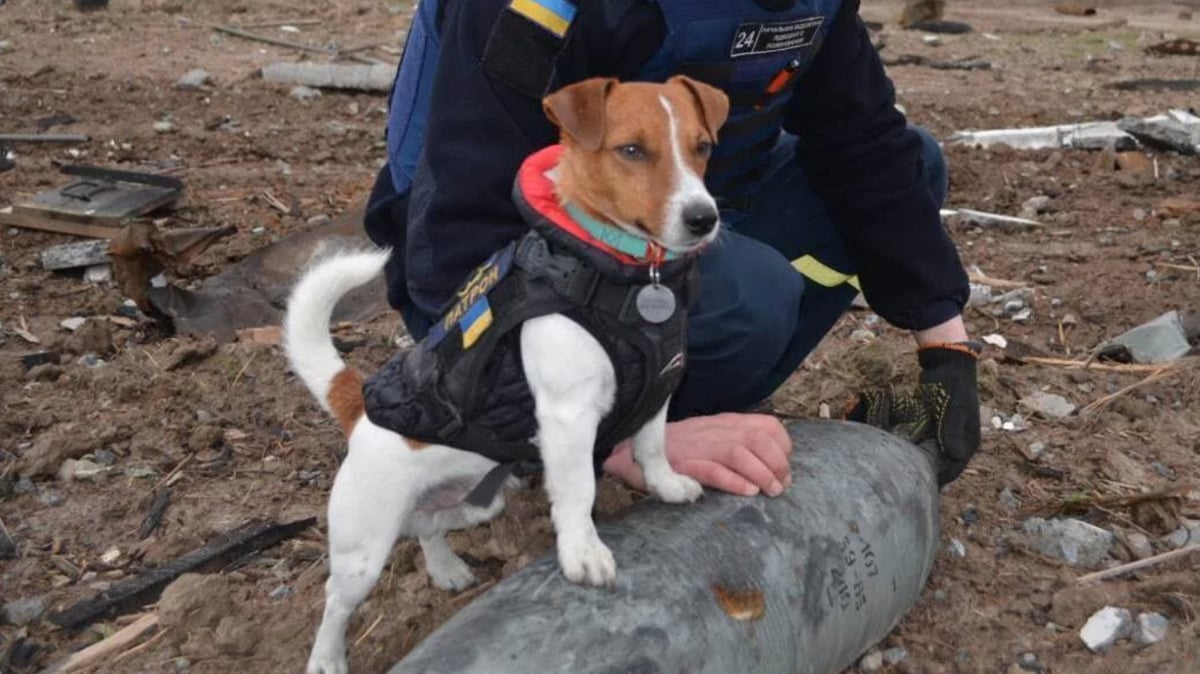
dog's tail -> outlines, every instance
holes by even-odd
[[[363,413],[362,376],[357,370],[346,365],[335,348],[329,329],[332,313],[339,300],[355,288],[367,283],[380,274],[390,254],[390,250],[337,253],[321,261],[306,272],[295,286],[289,299],[285,318],[283,339],[285,351],[292,368],[323,408],[334,416],[347,436]]]

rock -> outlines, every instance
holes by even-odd
[[[200,452],[220,446],[224,440],[224,433],[222,429],[216,426],[210,425],[200,425],[195,427],[189,435],[187,443],[188,449],[194,452]]]
[[[1022,670],[1035,672],[1039,672],[1043,670],[1043,667],[1034,653],[1025,653],[1020,656],[1017,664]]]
[[[107,361],[106,361],[95,354],[89,353],[82,356],[76,360],[77,364],[90,368],[96,368],[101,367],[107,364]]]
[[[1040,195],[1031,198],[1025,201],[1020,212],[1020,217],[1032,220],[1036,220],[1037,216],[1045,212],[1050,202],[1050,197],[1044,195]]]
[[[1073,566],[1085,568],[1097,568],[1111,559],[1108,553],[1114,539],[1113,533],[1077,519],[1056,519],[1046,520],[1035,517],[1026,520],[1023,526],[1025,533],[1029,536],[1031,547],[1041,553],[1065,561]]]
[[[1178,549],[1195,542],[1200,542],[1200,525],[1186,523],[1166,537],[1166,541],[1171,548]]]
[[[1157,643],[1167,638],[1169,627],[1169,619],[1157,613],[1140,613],[1134,626],[1132,634],[1133,641],[1140,645],[1149,645]]]
[[[304,85],[299,85],[292,88],[289,94],[291,97],[301,101],[309,101],[319,97],[323,94],[318,90]]]
[[[71,332],[75,332],[87,322],[87,319],[82,317],[72,317],[70,318],[64,319],[59,323],[60,327]]]
[[[332,221],[328,215],[324,214],[318,214],[308,219],[307,224],[311,226],[324,226],[329,225]]]
[[[999,495],[999,503],[1002,509],[1008,512],[1016,512],[1020,507],[1020,501],[1011,489],[1005,487]]]
[[[966,555],[966,549],[964,544],[957,538],[951,538],[948,548],[953,555],[960,558],[964,558]]]
[[[99,264],[86,267],[83,278],[87,282],[99,284],[111,281],[113,277],[113,269],[111,264]]]
[[[864,343],[872,341],[877,337],[872,331],[864,329],[856,329],[851,333],[850,337],[853,342]]]
[[[1132,555],[1137,559],[1143,559],[1152,556],[1154,552],[1150,539],[1139,532],[1130,532],[1124,537]]]
[[[215,339],[207,338],[194,342],[180,342],[163,364],[164,370],[171,371],[192,363],[203,361],[217,352],[218,344]]]
[[[282,600],[290,598],[295,594],[294,589],[286,585],[281,585],[273,590],[269,595],[270,598],[274,600]]]
[[[59,493],[51,490],[47,490],[39,493],[38,498],[40,502],[47,506],[54,507],[60,505],[65,502],[66,499]]]
[[[1060,395],[1039,391],[1034,392],[1022,398],[1020,402],[1033,412],[1045,418],[1066,418],[1075,412],[1076,406]]]
[[[170,119],[165,119],[154,123],[153,126],[154,131],[159,134],[167,134],[174,133],[178,128]]]
[[[100,449],[94,452],[94,459],[97,464],[104,466],[110,466],[114,464],[116,460],[116,457],[113,452],[105,449]]]
[[[875,672],[881,669],[883,665],[883,653],[873,650],[862,657],[859,663],[860,670],[864,672]]]
[[[12,42],[9,40],[0,40],[0,53],[11,51],[13,48]]]
[[[883,652],[882,657],[885,662],[890,665],[896,665],[903,661],[907,658],[908,654],[906,649],[902,647],[894,647]]]
[[[62,348],[69,353],[80,355],[89,353],[101,356],[109,355],[116,352],[111,329],[106,321],[91,320],[85,322],[64,341]]]
[[[231,655],[250,655],[256,650],[261,639],[261,627],[257,622],[242,616],[229,615],[221,619],[214,632],[214,638],[217,646],[223,653]]]
[[[65,369],[57,364],[48,364],[35,366],[27,372],[25,376],[26,380],[31,381],[53,382],[56,381],[65,374]]]
[[[1034,442],[1029,447],[1029,456],[1036,461],[1043,455],[1046,449],[1046,446],[1044,442]]]
[[[176,89],[191,90],[199,89],[210,81],[210,75],[207,71],[197,68],[188,71],[175,83]]]
[[[45,601],[39,597],[35,597],[8,602],[3,607],[6,623],[19,627],[30,625],[39,619],[45,611]]]
[[[1107,606],[1091,616],[1080,631],[1080,637],[1089,650],[1095,653],[1102,653],[1119,641],[1129,637],[1133,629],[1133,619],[1130,610]]]

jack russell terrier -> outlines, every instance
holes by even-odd
[[[337,253],[308,270],[292,292],[285,321],[285,348],[293,370],[348,437],[348,455],[334,480],[328,510],[330,568],[323,616],[308,664],[309,674],[342,674],[347,671],[345,632],[351,614],[372,589],[399,535],[417,537],[431,578],[437,587],[457,591],[476,581],[468,565],[446,544],[445,533],[490,520],[503,506],[502,487],[518,484],[521,466],[541,465],[563,574],[572,582],[611,587],[617,566],[591,520],[598,468],[617,443],[629,438],[649,491],[666,503],[692,502],[702,494],[701,484],[672,470],[664,453],[667,404],[685,369],[686,312],[697,291],[695,255],[718,236],[719,210],[703,182],[707,161],[730,109],[726,95],[714,88],[679,75],[661,84],[592,79],[560,89],[543,100],[544,113],[560,130],[560,143],[533,154],[521,166],[514,189],[515,202],[531,226],[528,234],[495,254],[468,279],[445,314],[417,346],[396,356],[368,380],[341,360],[328,332],[329,319],[339,298],[380,274],[390,251]]]

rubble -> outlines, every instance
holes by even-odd
[[[5,621],[9,624],[20,627],[32,624],[40,618],[45,610],[45,602],[40,596],[7,602],[3,608]]]
[[[1200,118],[1186,111],[1180,110],[1171,110],[1165,115],[1145,119],[1127,118],[1117,122],[1118,127],[1146,144],[1164,147],[1188,155],[1200,154]]]
[[[1134,362],[1141,363],[1164,363],[1174,361],[1187,355],[1192,350],[1188,339],[1195,336],[1189,334],[1185,326],[1185,316],[1178,311],[1170,311],[1111,340],[1105,345],[1104,350],[1111,350],[1115,347],[1126,349]]]
[[[89,240],[52,246],[43,250],[39,257],[42,268],[48,271],[70,269],[108,263],[108,240]]]
[[[1077,519],[1045,519],[1034,517],[1025,521],[1022,527],[1030,539],[1031,546],[1042,554],[1062,560],[1073,566],[1085,568],[1097,568],[1110,560],[1109,551],[1115,536],[1108,531]]]
[[[322,95],[319,90],[303,85],[299,85],[292,88],[289,93],[289,96],[295,99],[306,102],[317,98]]]
[[[1035,413],[1045,418],[1065,418],[1070,416],[1076,411],[1077,407],[1061,395],[1049,393],[1042,391],[1035,391],[1021,399],[1020,403]]]
[[[1021,217],[1031,220],[1046,211],[1051,200],[1050,197],[1043,195],[1032,197],[1024,202],[1020,214]]]
[[[883,652],[883,661],[890,665],[897,665],[907,659],[908,653],[906,649],[902,647],[894,647]]]
[[[1131,135],[1118,127],[1117,122],[1091,122],[1087,123],[1039,127],[958,132],[951,137],[951,142],[985,149],[997,145],[1004,145],[1017,149],[1028,150],[1062,148],[1086,150],[1102,150],[1110,147],[1116,150],[1131,150],[1137,148],[1137,140]]]
[[[1133,556],[1137,559],[1144,559],[1153,555],[1154,551],[1150,539],[1139,532],[1130,532],[1125,537],[1125,541]]]
[[[1159,642],[1167,638],[1169,627],[1169,619],[1157,613],[1140,613],[1133,628],[1132,639],[1138,645],[1151,645]]]
[[[87,319],[82,317],[70,317],[60,321],[59,326],[67,331],[74,332],[80,329],[87,321]]]
[[[1132,634],[1133,626],[1133,617],[1128,609],[1106,606],[1091,616],[1080,631],[1080,636],[1086,647],[1094,653],[1102,653],[1119,641],[1127,638]]]
[[[946,218],[955,218],[972,225],[993,228],[1003,231],[1031,231],[1044,227],[1040,222],[1024,218],[1008,216],[969,209],[943,209],[940,214]]]
[[[390,64],[346,64],[303,62],[299,63],[287,62],[271,63],[261,69],[263,81],[279,84],[297,84],[312,87],[386,92],[391,89],[395,72],[395,66]]]
[[[209,82],[211,76],[208,72],[200,68],[195,68],[187,72],[175,83],[175,88],[185,90],[193,90],[200,89]]]
[[[860,658],[859,667],[863,672],[870,673],[879,671],[883,665],[883,654],[877,650],[872,650]]]

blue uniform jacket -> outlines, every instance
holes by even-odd
[[[389,141],[394,153],[402,146],[421,148],[402,163],[396,155],[381,173],[369,205],[367,231],[376,243],[404,249],[389,272],[391,304],[434,317],[441,313],[466,275],[499,249],[529,230],[511,197],[512,180],[525,157],[557,141],[557,132],[542,112],[540,93],[598,75],[637,80],[653,65],[667,36],[667,23],[658,3],[647,0],[580,0],[563,35],[498,43],[494,38],[498,22],[511,19],[510,0],[442,0],[434,12],[419,13],[404,56],[423,82],[419,114],[393,110]],[[864,293],[873,308],[892,324],[905,329],[929,328],[960,313],[969,294],[966,274],[942,223],[922,167],[921,142],[894,106],[894,89],[858,15],[859,1],[845,0],[823,27],[823,37],[782,109],[781,129],[798,137],[796,160],[802,162],[813,188],[823,197],[856,266]],[[763,5],[788,5],[788,0],[763,0]]]

